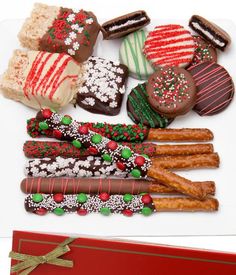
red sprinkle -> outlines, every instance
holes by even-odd
[[[54,131],[53,129],[53,136],[58,139],[61,139],[62,135],[61,131],[55,129]]]
[[[142,196],[142,199],[141,199],[144,204],[148,204],[152,202],[152,197],[148,194],[146,194]]]
[[[116,150],[118,146],[117,142],[113,141],[109,141],[107,144],[107,147],[111,150]]]
[[[64,199],[64,195],[60,193],[56,193],[58,194],[54,194],[53,197],[54,201],[58,203],[62,202]]]
[[[128,217],[130,217],[134,214],[133,213],[131,210],[127,209],[126,209],[122,211],[122,214]]]
[[[89,130],[87,126],[83,125],[81,126],[80,126],[78,130],[80,134],[88,134],[88,130]]]
[[[53,112],[49,109],[45,109],[43,110],[42,111],[42,115],[45,119],[49,119],[51,117],[52,113]]]
[[[145,158],[142,156],[137,156],[135,159],[135,164],[139,166],[142,166],[145,162]]]
[[[78,215],[83,216],[87,215],[88,213],[86,209],[78,209],[77,212]]]
[[[38,215],[44,216],[42,215],[44,215],[48,212],[47,211],[45,208],[40,208],[34,212]]]
[[[93,155],[97,155],[98,154],[98,150],[94,147],[89,147],[88,149],[89,153]]]
[[[126,169],[126,166],[123,162],[119,161],[116,163],[117,168],[123,171],[124,170]]]

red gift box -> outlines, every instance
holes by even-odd
[[[62,267],[46,263],[38,265],[30,274],[39,275],[56,275],[60,274],[73,275],[127,275],[150,275],[183,274],[200,275],[198,274],[217,275],[224,274],[231,275],[236,274],[236,254],[219,252],[160,245],[154,244],[138,243],[108,239],[101,239],[82,237],[78,237],[69,245],[70,251],[59,258],[73,261],[73,267]],[[53,235],[28,232],[14,231],[12,251],[27,254],[34,256],[42,256],[52,251],[69,236]],[[11,266],[20,262],[12,259]]]

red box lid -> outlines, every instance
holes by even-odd
[[[69,245],[71,250],[61,258],[65,259],[72,260],[74,264],[73,268],[60,267],[48,264],[41,264],[30,274],[39,275],[54,275],[63,274],[70,275],[74,274],[79,275],[119,275],[123,274],[132,275],[145,275],[186,274],[197,275],[201,274],[213,275],[224,274],[231,275],[236,274],[236,253],[227,253],[170,246],[158,245],[159,244],[136,243],[106,239],[100,239],[79,237]],[[12,250],[18,252],[36,256],[43,255],[51,251],[59,244],[65,240],[68,236],[54,235],[17,231],[13,231],[13,243]],[[18,261],[12,260],[12,266]]]

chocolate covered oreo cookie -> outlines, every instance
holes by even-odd
[[[192,74],[195,81],[197,88],[197,97],[196,104],[193,109],[201,116],[213,115],[219,113],[225,109],[229,105],[233,98],[234,94],[234,85],[231,77],[224,67],[216,63],[210,62],[206,62],[193,66],[187,70]]]
[[[168,126],[173,120],[174,119],[169,119],[160,115],[155,111],[153,110],[147,100],[146,82],[141,84],[139,84],[134,88],[133,88],[128,96],[127,103],[127,110],[128,116],[132,119],[134,123],[138,124],[140,123],[147,126],[151,128],[164,128]]]
[[[189,72],[182,68],[176,67],[164,67],[157,70],[154,74],[149,77],[147,87],[148,101],[153,109],[157,111],[161,115],[171,118],[181,115],[183,115],[190,111],[195,104],[196,98],[196,87],[193,78]]]
[[[98,57],[91,56],[86,62],[84,66],[85,71],[84,76],[85,80],[82,86],[77,93],[76,102],[79,106],[85,109],[90,112],[95,113],[109,115],[113,116],[118,114],[120,110],[123,97],[125,90],[125,83],[128,76],[128,69],[125,65]]]
[[[119,38],[124,36],[141,28],[142,28],[150,23],[150,19],[144,10],[139,10],[113,19],[106,22],[101,26],[101,30],[103,34],[103,38],[107,40]]]
[[[193,15],[190,20],[189,22],[189,26],[197,33],[212,44],[215,47],[223,51],[224,51],[226,47],[230,44],[231,40],[231,39],[228,33],[214,23],[213,23],[202,17],[198,15]]]

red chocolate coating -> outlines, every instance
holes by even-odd
[[[147,87],[148,100],[153,109],[157,111],[160,114],[167,117],[174,117],[185,114],[191,110],[195,103],[196,97],[196,87],[193,79],[189,72],[182,68],[176,67],[165,67],[157,70],[154,74],[149,77]]]

